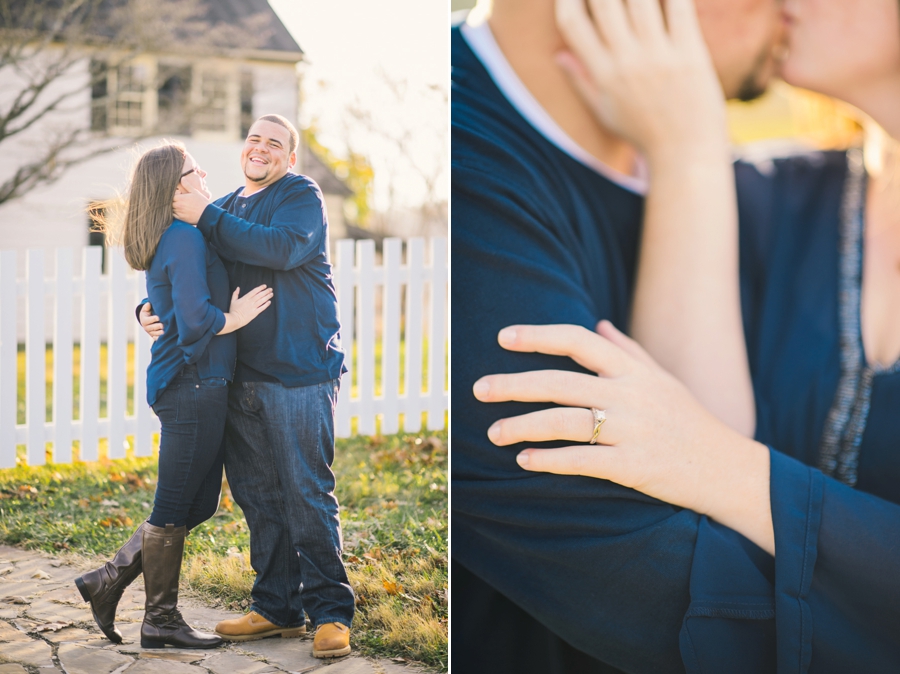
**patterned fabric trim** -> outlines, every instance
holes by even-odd
[[[860,319],[865,188],[867,179],[861,149],[855,148],[847,152],[848,173],[844,189],[841,214],[839,288],[839,313],[841,374],[835,397],[827,417],[820,446],[819,467],[824,473],[852,486],[856,485],[859,450],[869,411],[871,388],[875,371],[866,364],[861,340]]]

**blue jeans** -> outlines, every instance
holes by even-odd
[[[152,407],[161,422],[158,481],[150,524],[161,528],[173,523],[176,527],[186,526],[189,530],[213,516],[217,510],[221,491],[224,456],[224,433],[227,408],[228,383],[224,378],[200,379],[195,365],[187,365],[164,390]]]
[[[334,621],[350,627],[356,603],[342,561],[342,542],[337,500],[334,495],[335,479],[331,469],[334,456],[334,412],[340,380],[333,380],[316,385],[291,388],[276,383],[254,382],[231,385],[226,428],[225,468],[234,499],[242,507],[251,533],[251,565],[257,574],[252,591],[252,609],[279,627],[292,627],[304,624],[304,608],[315,626]]]

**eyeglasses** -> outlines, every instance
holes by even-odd
[[[196,166],[181,174],[181,178],[185,177],[190,174],[196,172],[199,174],[199,167],[196,167]]]

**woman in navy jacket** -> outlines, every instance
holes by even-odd
[[[637,143],[659,144],[676,129],[701,150],[680,146],[682,167],[665,163],[664,152],[645,146],[655,187],[675,185],[667,203],[648,201],[632,328],[644,322],[641,341],[665,369],[641,347],[604,321],[595,332],[580,326],[511,326],[497,335],[501,347],[513,351],[571,357],[582,371],[551,370],[484,377],[474,384],[473,394],[482,402],[551,402],[559,406],[497,421],[487,433],[498,446],[563,440],[589,444],[551,449],[523,449],[515,458],[524,470],[603,478],[701,515],[689,581],[690,602],[678,640],[687,671],[771,671],[788,672],[899,671],[900,667],[900,470],[896,449],[900,431],[900,334],[898,316],[900,240],[893,172],[868,170],[861,151],[810,154],[737,168],[741,191],[740,274],[738,278],[737,231],[730,238],[694,238],[733,226],[733,194],[703,192],[703,164],[721,157],[700,139],[717,134],[716,120],[694,110],[703,132],[691,137],[691,114],[672,111],[666,123],[650,99],[693,101],[709,106],[708,81],[690,24],[648,13],[595,17],[607,32],[601,40],[579,2],[558,1],[560,26],[580,60],[563,59],[602,119]],[[871,115],[889,134],[900,137],[900,10],[895,0],[860,3],[800,0],[786,5],[792,51],[783,68],[787,81],[841,97]],[[670,314],[671,322],[650,324],[639,294],[664,307],[698,280],[732,293],[708,296],[703,311],[728,316],[743,312],[746,344],[735,341],[734,324],[721,329],[710,343],[702,314]],[[670,277],[647,275],[640,265],[665,253],[675,260]],[[678,209],[694,214],[694,222],[666,234],[652,218],[678,220]],[[691,336],[719,353],[694,354],[672,335]],[[669,251],[651,250],[668,236],[689,238],[690,246]],[[716,389],[729,379],[738,391],[716,401]],[[727,365],[731,366],[704,376],[705,359]],[[652,292],[656,282],[675,290],[671,296]],[[704,253],[729,264],[699,264]],[[671,0],[668,9],[683,12],[685,3]],[[660,80],[660,53],[670,56]],[[604,11],[625,6],[606,2]]]
[[[223,643],[220,637],[198,632],[185,623],[177,608],[178,585],[186,532],[214,515],[219,503],[223,465],[223,441],[229,381],[233,378],[236,355],[235,330],[250,322],[270,305],[273,292],[262,285],[239,298],[240,287],[231,295],[225,266],[196,228],[172,217],[172,196],[190,189],[206,192],[205,173],[180,143],[168,143],[142,154],[132,174],[121,234],[126,260],[136,270],[146,270],[148,299],[168,329],[154,342],[147,372],[147,400],[161,422],[159,473],[153,512],[109,563],[76,579],[76,585],[91,607],[95,621],[109,639],[119,644],[123,638],[114,623],[117,604],[126,586],[143,571],[146,594],[145,615],[141,630],[142,648],[160,648],[169,645],[185,648],[211,648]]]

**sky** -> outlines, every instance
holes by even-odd
[[[368,0],[268,0],[306,54],[306,62],[302,67],[304,86],[300,125],[315,124],[320,142],[338,154],[346,154],[348,147],[367,156],[375,169],[374,206],[382,211],[390,206],[411,208],[421,203],[426,194],[421,174],[429,176],[438,184],[431,198],[447,200],[449,183],[448,156],[449,20],[446,3],[441,0],[391,0],[385,3]],[[348,111],[353,107],[359,112],[355,116]],[[401,151],[399,138],[407,149]]]

